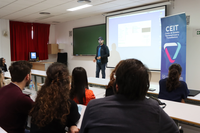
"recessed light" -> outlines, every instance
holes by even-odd
[[[76,1],[80,3],[85,2],[90,3],[92,1],[90,0],[78,0]]]
[[[47,12],[40,12],[39,14],[49,15],[51,13]]]
[[[86,4],[81,6],[80,6],[68,9],[66,10],[69,11],[74,11],[78,10],[92,6],[93,5]]]

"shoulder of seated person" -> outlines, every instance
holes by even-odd
[[[89,89],[86,89],[85,92],[87,94],[93,94],[93,91]]]
[[[159,105],[158,101],[155,100],[151,98],[146,98],[144,99],[148,101],[147,102],[149,105],[158,107]]]

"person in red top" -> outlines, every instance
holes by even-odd
[[[0,89],[0,127],[4,129],[6,132],[11,133],[24,133],[27,120],[28,114],[31,108],[32,108],[33,102],[28,95],[22,93],[22,91],[25,87],[29,85],[31,78],[31,70],[32,66],[29,62],[25,61],[18,61],[13,63],[12,63],[9,69],[11,76],[11,80],[12,82],[8,85],[1,88]]]
[[[76,69],[75,67],[72,73],[72,80],[70,94],[70,98],[74,100],[77,104],[82,104],[87,106],[87,104],[88,104],[90,100],[95,99],[95,96],[92,90],[89,90],[88,85],[87,74],[84,68],[80,67],[76,67]]]

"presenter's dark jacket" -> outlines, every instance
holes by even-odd
[[[106,64],[108,62],[108,58],[110,54],[109,55],[109,50],[107,46],[104,44],[101,46],[101,52],[100,50],[101,54],[101,62],[102,64]],[[95,58],[97,61],[98,54],[98,50],[100,46],[99,44],[97,47],[97,50]]]
[[[16,85],[12,83],[10,83],[10,84],[1,88],[0,89],[0,127],[2,127],[6,132],[11,133],[23,133],[25,132],[25,128],[27,121],[28,114],[31,108],[32,108],[33,102],[28,95],[23,94],[21,89]]]

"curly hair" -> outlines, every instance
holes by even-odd
[[[178,64],[175,63],[173,64],[169,67],[169,71],[167,80],[166,84],[167,88],[167,91],[170,92],[174,90],[181,85],[180,84],[179,78],[181,74],[182,70],[181,66]]]
[[[106,89],[114,87],[113,86],[115,81],[115,77],[114,76],[117,69],[119,67],[123,60],[121,60],[116,66],[112,72],[111,72],[110,76],[110,80],[108,84],[108,86],[106,86]]]
[[[31,122],[35,124],[39,127],[43,127],[45,126],[54,120],[60,120],[61,124],[65,125],[67,117],[70,113],[70,105],[71,107],[69,100],[69,87],[70,82],[68,69],[67,68],[64,64],[58,63],[52,63],[47,70],[47,76],[44,85],[42,86],[40,91],[38,91],[36,100],[35,101],[34,105],[30,112],[30,114],[32,117]]]

